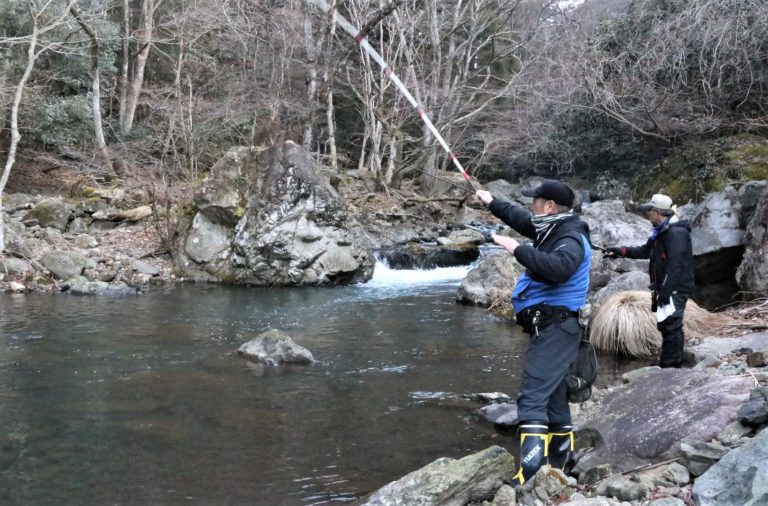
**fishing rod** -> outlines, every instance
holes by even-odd
[[[448,154],[450,159],[466,180],[474,193],[475,188],[469,176],[448,145],[429,118],[423,108],[408,90],[400,79],[377,51],[368,43],[366,31],[357,30],[343,15],[339,14],[335,7],[328,4],[323,0],[305,0],[305,2],[315,5],[325,13],[332,16],[335,22],[341,26],[373,60],[377,62],[383,71],[417,111],[419,116],[439,143]],[[385,9],[384,13],[388,14],[396,6],[394,2],[389,8]],[[366,23],[366,30],[370,30],[373,23]],[[378,19],[383,18],[383,13]]]
[[[444,178],[440,177],[421,169],[415,167],[411,167],[412,169],[420,172],[452,186],[458,189],[462,190],[471,194],[475,193],[475,189],[469,189]]]

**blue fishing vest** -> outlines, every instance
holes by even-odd
[[[539,304],[545,304],[551,306],[563,306],[573,311],[577,310],[584,304],[589,288],[589,272],[591,264],[592,253],[590,244],[586,237],[581,235],[585,252],[584,257],[576,271],[565,283],[554,285],[547,283],[533,280],[526,271],[519,278],[511,297],[512,303],[516,314],[527,307]]]

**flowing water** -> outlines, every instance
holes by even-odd
[[[302,505],[350,502],[442,456],[458,458],[497,443],[511,447],[511,438],[497,434],[492,425],[471,414],[475,405],[448,395],[490,391],[517,392],[524,336],[509,324],[493,319],[484,309],[456,304],[455,293],[468,268],[439,269],[432,271],[391,271],[378,264],[372,281],[363,285],[340,288],[270,289],[195,285],[155,288],[140,296],[115,298],[33,294],[0,296],[0,505],[96,505],[119,504]],[[260,368],[236,354],[238,346],[272,327],[283,330],[312,352],[319,363],[309,367]]]

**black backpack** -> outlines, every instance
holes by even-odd
[[[584,328],[576,357],[570,368],[569,372],[566,378],[568,389],[568,401],[572,403],[578,403],[586,401],[591,397],[592,391],[592,385],[596,378],[598,373],[596,352],[592,344],[589,340],[588,328]]]

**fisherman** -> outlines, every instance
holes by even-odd
[[[520,468],[512,480],[515,485],[525,483],[545,462],[564,471],[569,462],[574,446],[571,415],[567,397],[568,392],[565,378],[576,356],[583,330],[579,322],[579,309],[584,305],[588,290],[591,253],[588,226],[573,213],[574,193],[570,187],[560,181],[546,180],[534,189],[523,190],[522,195],[533,198],[530,213],[519,206],[494,198],[488,191],[478,190],[476,195],[496,217],[521,234],[533,240],[532,244],[521,244],[513,238],[493,234],[493,240],[511,254],[527,269],[519,278],[511,295],[517,322],[530,337],[525,356],[522,385],[517,401],[520,439]]]
[[[649,270],[652,293],[651,310],[656,313],[657,327],[662,336],[662,346],[659,364],[662,368],[681,367],[683,360],[684,341],[683,318],[686,303],[694,287],[694,280],[692,247],[689,222],[679,220],[672,200],[668,195],[654,194],[650,201],[640,206],[653,226],[652,233],[644,245],[636,247],[611,247],[606,249],[605,257],[613,259],[618,257],[650,259]]]

